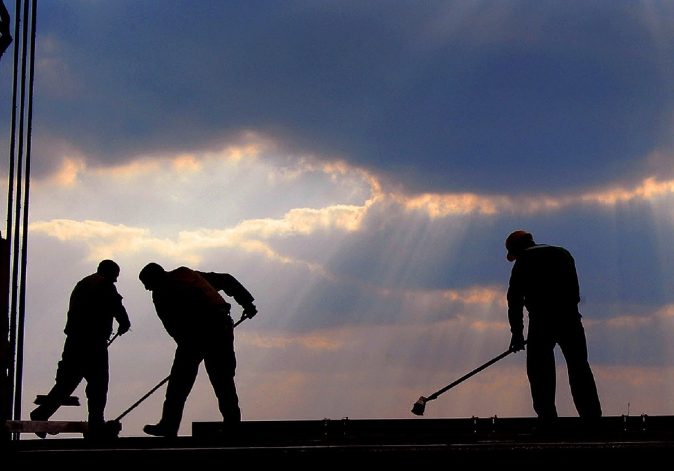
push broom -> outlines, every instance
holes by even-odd
[[[427,397],[421,396],[417,402],[413,406],[411,412],[421,417],[424,413],[426,404],[430,401],[434,400],[443,393],[471,377],[479,372],[509,355],[517,351],[516,349],[511,348],[494,358],[475,369],[448,385]]]

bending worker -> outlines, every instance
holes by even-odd
[[[250,319],[257,313],[253,296],[231,275],[224,273],[204,273],[183,266],[168,272],[157,263],[150,263],[141,270],[139,277],[147,290],[152,291],[152,299],[158,316],[168,333],[175,341],[177,345],[168,383],[160,421],[154,425],[146,425],[143,429],[145,433],[156,436],[173,437],[177,435],[186,401],[197,377],[199,365],[203,362],[215,393],[225,429],[231,429],[240,423],[241,415],[234,378],[236,365],[234,346],[233,322],[230,316],[230,304],[218,293],[221,289],[243,307],[243,316]]]

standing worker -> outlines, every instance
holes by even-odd
[[[224,273],[204,273],[183,266],[168,272],[157,263],[149,263],[140,271],[139,278],[147,290],[151,291],[156,311],[167,332],[175,341],[177,345],[166,391],[161,420],[155,425],[147,424],[143,430],[150,435],[168,437],[177,436],[186,401],[197,377],[199,365],[203,361],[217,399],[225,430],[236,426],[242,421],[234,378],[236,366],[234,346],[234,326],[230,313],[231,305],[219,294],[219,290],[230,296],[243,308],[243,318],[253,318],[257,312],[252,295],[231,275]]]
[[[569,382],[573,400],[579,416],[586,419],[597,419],[603,415],[593,374],[589,365],[586,338],[578,307],[580,296],[579,285],[574,258],[565,248],[535,243],[532,234],[522,230],[516,230],[506,238],[507,260],[513,263],[507,294],[508,317],[512,335],[510,348],[516,351],[525,349],[523,311],[526,307],[529,317],[528,337],[526,341],[527,356],[526,364],[534,410],[538,416],[541,430],[551,427],[558,416],[555,403],[556,379],[554,348],[559,344],[567,365]]]
[[[30,413],[31,421],[47,421],[74,391],[84,378],[87,383],[86,389],[88,416],[88,434],[92,437],[101,436],[105,430],[104,412],[107,401],[109,382],[109,368],[108,345],[113,325],[113,318],[118,324],[117,335],[122,335],[130,330],[130,321],[126,310],[122,303],[122,297],[117,291],[115,284],[120,273],[120,268],[114,261],[107,259],[100,262],[95,273],[87,276],[77,283],[71,294],[65,329],[66,336],[62,357],[58,365],[54,385],[41,404]],[[38,436],[45,438],[45,434],[39,431]]]

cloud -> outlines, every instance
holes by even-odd
[[[129,228],[122,225],[114,226],[104,222],[96,221],[81,221],[54,220],[49,222],[36,222],[31,224],[30,230],[38,233],[42,232],[63,241],[76,240],[84,242],[93,241],[89,258],[90,261],[94,262],[107,258],[113,258],[115,254],[130,247],[138,247],[143,244],[142,238],[146,230]]]
[[[445,2],[422,5],[403,1],[383,8],[378,0],[357,4],[338,2],[314,4],[296,1],[258,4],[203,2],[198,6],[176,3],[159,11],[152,5],[124,3],[103,7],[85,2],[42,5],[38,42],[37,100],[35,146],[47,157],[36,163],[35,174],[49,171],[55,150],[45,140],[57,138],[90,161],[108,165],[133,160],[140,155],[204,151],[251,130],[294,154],[315,154],[339,158],[404,186],[409,193],[558,193],[570,188],[584,192],[603,181],[631,185],[648,177],[645,167],[650,155],[671,149],[672,102],[670,64],[672,40],[665,25],[669,4],[605,5],[599,10],[577,1],[545,8],[531,8],[527,2],[511,1],[497,8],[482,2]]]
[[[29,230],[72,241],[87,241],[90,259],[149,251],[163,257],[198,265],[215,250],[226,248],[260,256],[276,263],[295,263],[303,265],[313,273],[381,286],[387,289],[452,286],[454,269],[466,269],[470,257],[458,261],[452,253],[471,236],[457,225],[468,218],[497,221],[513,217],[539,220],[570,217],[574,212],[607,218],[626,207],[646,205],[658,214],[666,209],[674,187],[671,182],[650,178],[633,188],[604,188],[568,196],[514,197],[510,195],[494,196],[475,194],[438,194],[410,195],[388,191],[374,175],[340,161],[272,156],[256,146],[242,147],[230,146],[205,158],[191,154],[150,158],[126,165],[107,169],[70,165],[66,159],[62,174],[71,175],[76,168],[76,176],[38,181],[38,215],[63,211],[84,219],[33,220]],[[211,185],[226,179],[234,193],[260,187],[260,196],[239,207],[223,199],[220,205],[214,199]],[[318,206],[292,207],[295,202],[292,195],[277,196],[291,188],[294,193],[301,188],[313,190],[305,198],[310,196]],[[471,275],[469,270],[460,281],[462,289],[482,283],[491,284],[499,278]],[[237,214],[262,214],[270,210],[280,216],[234,220]],[[131,221],[134,225],[105,222],[92,217]],[[92,192],[100,193],[97,198],[81,196]],[[502,250],[500,240],[493,248]],[[188,209],[191,217],[180,216]],[[40,194],[53,195],[44,200]]]

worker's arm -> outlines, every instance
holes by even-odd
[[[118,324],[118,329],[117,334],[122,335],[129,331],[131,326],[128,314],[124,306],[121,304],[115,316]]]
[[[226,273],[204,272],[197,272],[203,277],[217,290],[225,292],[228,296],[233,297],[236,302],[243,308],[243,315],[248,318],[254,317],[257,313],[257,309],[254,303],[254,298],[246,288],[235,278],[231,275]]]
[[[519,351],[524,349],[525,342],[524,335],[524,297],[519,286],[519,280],[517,274],[517,266],[515,265],[512,270],[507,293],[508,317],[511,333],[510,350]]]

